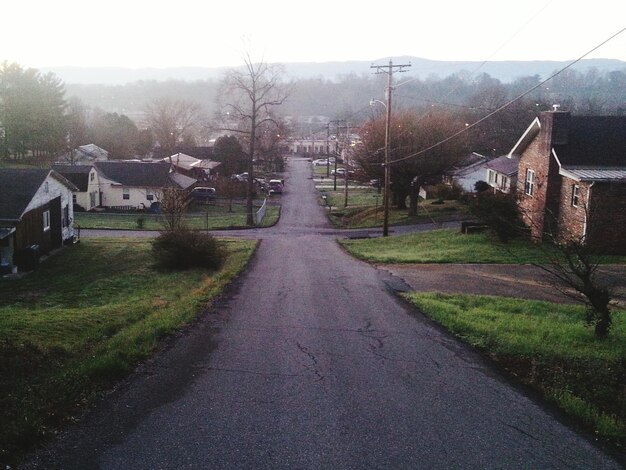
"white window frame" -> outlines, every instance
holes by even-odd
[[[122,199],[125,200],[130,200],[130,188],[122,188]]]
[[[154,192],[150,189],[146,189],[146,199],[149,201],[153,201],[154,199]]]
[[[535,171],[531,169],[527,169],[526,171],[525,190],[525,194],[529,196],[533,196],[534,194],[535,180]]]
[[[490,169],[488,169],[488,176],[487,174],[488,183],[492,185],[497,183],[497,176],[496,172]]]
[[[576,208],[579,206],[580,200],[580,186],[576,184],[572,184],[572,188],[571,205]]]
[[[50,222],[51,222],[50,217],[50,210],[47,210],[43,212],[43,230],[44,232],[49,231],[51,227]]]

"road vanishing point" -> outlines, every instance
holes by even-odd
[[[501,374],[487,360],[440,329],[397,297],[398,280],[368,264],[352,258],[337,245],[312,181],[310,162],[292,157],[289,161],[281,218],[276,227],[245,232],[263,239],[248,269],[223,298],[163,350],[99,402],[74,425],[24,463],[24,468],[103,469],[472,469],[510,468],[535,469],[560,468],[600,469],[621,468],[621,464],[593,444],[591,439],[568,426],[560,417]]]

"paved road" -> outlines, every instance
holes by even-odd
[[[280,224],[262,242],[248,273],[235,285],[233,294],[153,360],[145,365],[77,426],[27,464],[24,468],[108,469],[207,468],[482,468],[621,468],[617,463],[498,375],[484,360],[402,304],[389,291],[397,281],[344,253],[331,238],[320,233],[329,228],[309,178],[310,165],[302,160],[291,160]]]

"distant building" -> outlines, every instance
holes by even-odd
[[[88,145],[83,145],[64,155],[59,160],[58,162],[76,164],[87,164],[99,161],[107,161],[110,153],[94,144],[86,144]]]
[[[505,193],[509,193],[511,189],[516,187],[517,183],[518,168],[519,162],[519,157],[514,155],[506,155],[494,159],[486,163],[486,181],[495,191],[499,191]]]

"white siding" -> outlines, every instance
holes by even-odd
[[[64,209],[68,205],[70,222],[68,226],[62,225],[62,236],[64,241],[74,236],[74,228],[73,221],[74,217],[72,199],[72,191],[66,186],[53,177],[49,175],[37,191],[24,212],[25,213],[45,205],[55,198],[61,196],[61,216],[63,215]],[[46,182],[48,190],[46,193]]]

